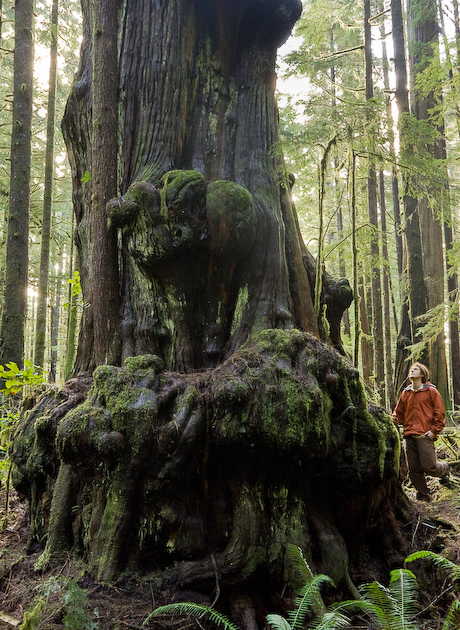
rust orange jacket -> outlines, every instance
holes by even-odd
[[[393,419],[396,424],[402,424],[404,428],[403,435],[423,435],[429,430],[437,434],[441,432],[445,426],[445,409],[442,397],[435,386],[428,382],[423,384],[421,389],[414,391],[412,384],[403,390],[393,413]]]

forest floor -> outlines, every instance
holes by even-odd
[[[39,553],[26,554],[28,518],[25,504],[21,502],[15,493],[10,497],[8,515],[5,515],[5,490],[1,489],[0,497],[0,630],[50,630],[66,628],[70,630],[116,630],[148,628],[183,630],[199,627],[183,618],[167,621],[153,620],[142,626],[149,613],[159,605],[171,600],[171,592],[164,593],[161,602],[148,582],[135,582],[123,579],[112,585],[98,583],[89,577],[78,563],[70,559],[53,571],[38,573],[33,569]],[[430,503],[416,501],[414,492],[409,482],[404,482],[406,493],[413,502],[412,520],[406,528],[406,535],[412,536],[409,545],[411,552],[423,549],[440,553],[460,566],[460,462],[452,438],[442,440],[440,455],[451,462],[451,487],[447,488],[441,485],[438,479],[429,479],[429,485],[433,495]],[[409,567],[417,575],[421,588],[419,623],[420,630],[440,630],[448,608],[453,599],[460,597],[459,592],[454,590],[451,582],[431,565],[420,566],[420,561]],[[365,623],[354,627],[362,630],[369,630],[376,627]],[[181,593],[181,602],[187,594]]]

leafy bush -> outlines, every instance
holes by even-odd
[[[46,373],[38,367],[34,366],[30,360],[26,360],[24,369],[21,370],[15,362],[8,362],[6,366],[0,365],[0,475],[0,479],[5,479],[8,475],[9,466],[8,451],[10,443],[10,438],[12,429],[15,425],[20,415],[20,407],[22,400],[22,394],[26,388],[34,388],[46,382]]]

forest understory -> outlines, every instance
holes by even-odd
[[[191,601],[208,606],[219,604],[206,596],[197,592],[179,590],[173,585],[159,591],[150,581],[135,580],[131,577],[121,577],[112,584],[98,582],[86,573],[83,566],[70,557],[58,567],[37,573],[34,566],[41,552],[26,553],[29,528],[27,506],[12,489],[6,514],[6,490],[3,486],[0,493],[0,515],[2,527],[0,535],[0,630],[15,628],[26,630],[68,628],[72,630],[113,630],[149,628],[158,628],[183,630],[201,627],[193,619],[184,617],[152,619],[143,625],[149,614],[157,607],[166,603]],[[457,429],[451,429],[440,441],[438,447],[439,457],[451,461],[451,483],[449,488],[442,486],[437,478],[428,480],[433,500],[429,503],[415,501],[415,493],[407,478],[402,485],[412,502],[412,514],[404,529],[404,534],[408,540],[410,553],[420,550],[429,550],[443,555],[460,565],[460,441],[457,437]],[[417,561],[410,566],[417,577],[420,587],[418,622],[421,630],[440,630],[447,611],[453,600],[459,596],[457,587],[430,564]],[[363,618],[356,621],[353,629],[374,630],[375,626]],[[366,568],[362,566],[362,573],[366,574]]]

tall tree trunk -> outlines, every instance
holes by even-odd
[[[118,27],[117,12],[110,0],[95,0],[93,7],[93,21],[92,44],[93,51],[92,74],[92,139],[91,162],[91,189],[92,199],[90,220],[91,263],[90,294],[90,303],[87,316],[91,318],[90,328],[94,341],[94,366],[106,363],[116,364],[120,363],[119,316],[120,311],[117,236],[115,228],[109,225],[106,207],[111,198],[117,196],[118,103],[117,31]],[[101,285],[100,278],[105,278]]]
[[[387,406],[393,409],[396,403],[393,380],[392,343],[390,308],[390,264],[388,252],[386,218],[385,185],[383,170],[379,172],[380,187],[380,201],[382,234],[382,256],[384,265],[383,270],[383,289],[384,296],[383,303],[384,317],[385,361],[385,371],[387,400]]]
[[[60,264],[56,271],[55,285],[54,298],[54,302],[52,306],[51,319],[51,356],[49,378],[50,382],[55,383],[57,378],[58,347],[59,341],[60,310],[61,308],[61,291],[62,275],[60,271]]]
[[[57,63],[58,29],[58,0],[53,0],[51,19],[50,38],[51,36],[49,83],[45,161],[45,172],[44,193],[40,259],[40,269],[38,289],[38,298],[35,339],[34,364],[44,368],[48,289],[52,204],[53,194],[55,127],[56,95]]]
[[[450,188],[449,174],[446,167],[444,175],[445,183],[444,191],[441,192],[445,249],[445,258],[447,281],[447,296],[449,304],[449,329],[450,351],[450,366],[452,389],[452,400],[455,408],[460,407],[460,374],[457,368],[460,363],[460,350],[459,327],[460,321],[458,275],[454,270],[448,256],[453,249],[454,237],[454,229]],[[444,21],[442,2],[438,1],[438,8],[444,44],[444,52],[448,64],[452,101],[456,102],[458,93],[455,89],[453,67],[450,56]],[[460,44],[460,30],[457,1],[453,3],[457,51]],[[443,124],[439,139],[440,157],[447,164],[447,151]],[[460,109],[458,104],[455,109],[455,115],[457,126],[458,135],[460,139]]]
[[[359,280],[359,289],[358,287],[359,299],[360,315],[359,319],[361,332],[360,339],[362,375],[365,382],[370,385],[372,381],[373,367],[373,358],[372,347],[369,340],[370,336],[370,332],[366,293],[366,285],[363,271],[362,264],[359,264],[360,273]]]
[[[72,375],[75,360],[76,350],[77,317],[78,309],[78,304],[76,292],[72,284],[69,281],[67,329],[66,338],[66,348],[64,372],[64,380],[66,381]],[[69,260],[70,260],[69,269],[69,280],[73,280],[75,271],[79,271],[76,263],[74,267],[74,242],[72,237]],[[74,222],[72,218],[72,235],[73,233]]]
[[[382,42],[382,59],[383,69],[384,87],[387,93],[385,100],[387,117],[386,124],[388,136],[389,153],[392,164],[391,170],[392,174],[392,189],[393,211],[395,230],[395,239],[397,259],[397,266],[399,279],[403,278],[404,269],[403,240],[401,230],[401,223],[398,174],[396,163],[396,155],[394,125],[390,96],[389,66],[385,36],[385,21],[383,21],[380,30]],[[381,2],[379,10],[384,11],[384,6]]]
[[[382,307],[381,290],[379,231],[377,203],[377,181],[374,156],[373,131],[375,121],[370,109],[373,96],[372,49],[370,16],[370,0],[364,0],[364,39],[366,83],[366,99],[369,107],[368,111],[369,135],[368,143],[369,149],[369,160],[367,184],[368,188],[368,204],[369,222],[373,229],[370,246],[371,260],[372,320],[375,380],[376,389],[383,406],[385,406],[385,386]]]
[[[417,283],[422,270],[428,309],[433,309],[444,303],[444,266],[441,222],[438,214],[439,192],[436,188],[439,183],[430,182],[429,176],[425,175],[426,180],[422,185],[422,194],[418,200],[418,210],[422,238],[423,264],[412,271],[410,283],[414,282],[413,273],[417,274]],[[436,2],[422,3],[418,0],[410,0],[408,14],[411,39],[410,52],[411,84],[411,107],[413,116],[420,121],[424,120],[429,121],[433,110],[440,105],[439,100],[435,95],[434,89],[428,94],[422,94],[416,86],[417,77],[434,60],[435,48],[438,43],[438,29]],[[433,380],[448,405],[450,399],[448,390],[446,354],[443,328],[436,337],[430,341],[428,348],[428,363]],[[437,140],[420,140],[420,150],[425,151],[435,159],[440,158],[440,130],[436,123],[430,122],[438,134]]]
[[[458,4],[458,0],[452,0],[453,7],[454,11],[454,24],[456,39],[457,65],[460,61],[460,18]]]
[[[418,341],[416,318],[426,313],[427,307],[424,279],[423,264],[423,258],[417,201],[412,192],[413,183],[408,171],[403,170],[403,180],[404,232],[406,249],[407,271],[405,278],[405,289],[407,304],[402,302],[395,366],[395,388],[396,392],[400,391],[403,382],[406,378],[409,361],[409,346]],[[395,95],[399,113],[398,120],[401,159],[404,163],[405,156],[412,156],[413,150],[408,131],[410,120],[408,81],[404,37],[404,30],[401,0],[391,0],[392,26],[395,66]],[[428,352],[423,352],[421,358],[426,364],[428,361]]]
[[[338,162],[337,151],[334,157],[334,186],[336,207],[337,217],[336,221],[337,227],[337,237],[340,244],[343,239],[343,214],[341,196],[339,188],[339,174],[338,170],[339,166]],[[331,88],[331,104],[334,110],[337,106],[336,91],[335,80],[336,82],[335,70],[335,66],[332,62],[330,70]],[[341,243],[339,247],[339,272],[341,277],[346,278],[346,271],[344,249]],[[348,308],[344,314],[343,320],[344,324],[344,330],[346,335],[350,336],[351,332]],[[330,41],[330,49],[332,54],[334,47],[334,39],[333,30],[331,30]]]
[[[14,63],[13,114],[11,144],[11,163],[5,289],[3,314],[0,332],[0,364],[11,360],[22,366],[24,347],[24,331],[27,301],[28,246],[30,183],[32,103],[33,85],[33,15],[34,5],[33,0],[16,0],[15,5],[15,40]]]

